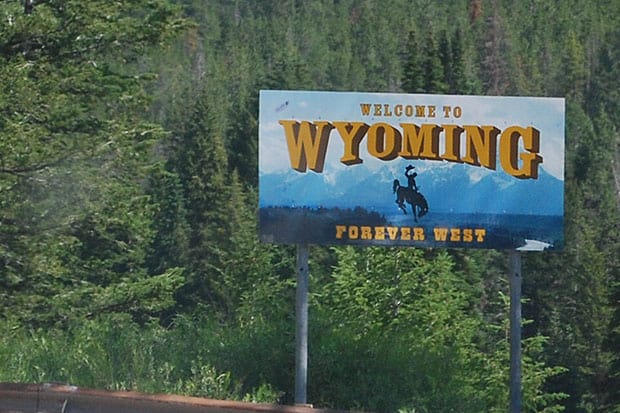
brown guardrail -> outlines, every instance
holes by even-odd
[[[229,401],[161,394],[157,395],[134,392],[115,392],[90,389],[84,389],[73,386],[60,384],[34,384],[0,383],[0,413],[239,413],[248,412],[315,413],[336,413],[336,410],[316,409],[309,406],[290,406]]]

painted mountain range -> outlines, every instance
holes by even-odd
[[[538,179],[517,179],[504,173],[464,164],[452,164],[429,161],[415,161],[417,176],[416,181],[421,193],[426,197],[430,208],[433,212],[454,213],[512,214],[528,215],[563,216],[563,181],[552,176],[540,167]],[[260,207],[285,206],[293,207],[300,206],[314,208],[349,208],[362,207],[367,210],[390,214],[397,213],[392,190],[393,180],[398,179],[402,185],[406,185],[405,168],[406,162],[385,164],[374,170],[360,165],[341,168],[336,171],[320,173],[279,172],[260,175]]]

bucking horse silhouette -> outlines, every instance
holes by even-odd
[[[395,179],[393,183],[393,192],[397,195],[396,202],[401,210],[407,215],[407,211],[405,203],[406,202],[411,205],[411,207],[415,222],[418,222],[418,217],[423,217],[429,210],[427,201],[423,195],[418,190],[411,187],[406,187],[401,185],[398,179]]]

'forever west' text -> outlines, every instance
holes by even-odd
[[[280,124],[284,129],[292,168],[300,172],[306,172],[308,168],[318,173],[323,172],[330,134],[335,130],[344,143],[344,149],[340,161],[346,165],[354,165],[364,162],[360,157],[360,146],[365,138],[368,155],[387,162],[398,157],[406,159],[421,159],[465,163],[494,170],[497,168],[497,159],[506,173],[521,179],[538,179],[538,166],[543,160],[539,154],[540,134],[535,127],[508,126],[503,131],[492,125],[475,125],[398,123],[398,128],[385,122],[372,123],[341,121],[314,121],[280,120]]]

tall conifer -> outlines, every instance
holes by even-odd
[[[207,87],[202,87],[193,99],[189,99],[186,107],[188,112],[186,130],[182,131],[175,145],[172,157],[174,167],[178,174],[183,186],[189,231],[186,268],[188,281],[184,291],[188,294],[187,299],[207,302],[211,304],[217,303],[217,295],[213,288],[213,282],[217,276],[214,247],[225,242],[228,236],[228,191],[229,181],[228,162],[223,142],[218,133],[211,110],[207,101]]]
[[[406,45],[404,69],[402,84],[403,91],[407,93],[418,93],[424,91],[424,71],[422,63],[423,54],[416,33],[413,31],[409,31]]]

